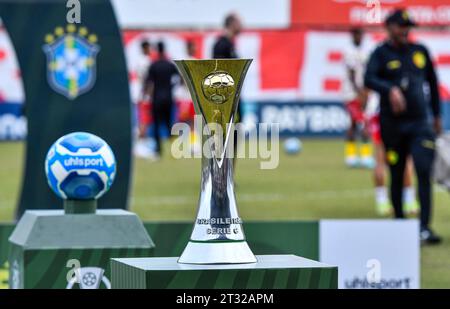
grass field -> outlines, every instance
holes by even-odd
[[[298,156],[287,156],[281,153],[279,168],[272,170],[260,170],[258,159],[239,159],[235,176],[237,196],[241,217],[245,220],[294,220],[336,218],[375,218],[371,172],[366,170],[349,170],[343,166],[342,153],[342,142],[335,140],[305,140],[303,152]],[[167,155],[160,161],[154,163],[137,159],[135,163],[131,205],[131,210],[136,212],[144,220],[194,220],[199,188],[200,160],[176,160]],[[435,200],[434,227],[444,238],[443,246],[427,247],[421,249],[421,286],[425,288],[450,288],[450,195],[436,188],[434,196]],[[2,163],[0,170],[0,221],[11,221],[20,183],[23,145],[19,143],[0,143],[0,159]]]

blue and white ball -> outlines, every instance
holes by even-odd
[[[287,138],[284,142],[284,149],[286,153],[290,155],[294,155],[300,153],[302,149],[302,143],[299,138],[294,137],[290,137],[292,138]]]
[[[116,163],[114,155],[110,147],[104,140],[97,136],[86,132],[75,132],[64,136],[58,139],[50,148],[47,154],[45,162],[45,170],[50,188],[60,197],[64,199],[81,200],[98,199],[109,190],[114,180],[116,173]]]

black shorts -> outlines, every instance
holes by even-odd
[[[386,150],[393,149],[400,149],[409,153],[413,144],[419,143],[426,148],[433,149],[434,147],[435,135],[430,123],[427,121],[422,120],[408,121],[398,121],[382,119],[380,121],[381,137]]]

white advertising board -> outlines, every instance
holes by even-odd
[[[338,266],[338,287],[344,289],[368,289],[372,288],[389,289],[416,289],[420,287],[420,260],[419,225],[417,220],[320,220],[319,248],[320,252],[320,261],[329,264]]]

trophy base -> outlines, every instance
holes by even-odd
[[[120,258],[111,260],[111,281],[113,289],[281,289],[285,288],[292,289],[308,289],[315,288],[326,289],[331,288],[335,290],[338,286],[338,268],[294,255],[257,255],[257,263],[237,264],[223,264],[207,265],[181,264],[177,263],[177,257],[137,258]]]
[[[246,241],[230,242],[195,242],[189,241],[189,242],[178,260],[178,263],[185,264],[233,264],[256,263],[257,259],[256,258],[250,249]]]

